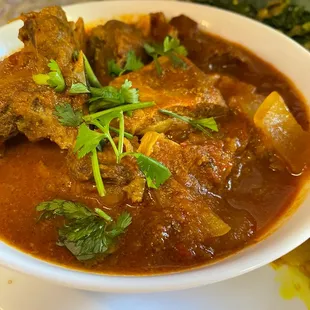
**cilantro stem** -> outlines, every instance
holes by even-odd
[[[151,107],[155,105],[155,102],[140,102],[142,103],[129,104],[113,108],[102,111],[84,116],[83,119],[87,122],[89,123],[98,118],[104,115],[108,114],[112,112],[124,112],[131,111],[139,109]]]
[[[118,154],[117,163],[121,162],[120,161],[120,155],[121,155],[123,151],[124,139],[124,130],[125,132],[124,118],[123,111],[120,112],[119,121],[119,133],[118,150]]]
[[[159,74],[159,77],[162,73],[162,69],[160,63],[159,63],[157,55],[153,57],[154,62],[158,76]]]
[[[204,127],[214,131],[218,131],[218,128],[216,123],[213,117],[209,118],[199,119],[198,120],[192,119],[188,117],[179,115],[171,111],[166,110],[162,109],[159,109],[159,112],[172,117],[183,121],[191,125],[192,127],[201,131],[210,137],[212,137],[209,131],[207,131]]]
[[[106,137],[109,141],[112,147],[117,159],[117,161],[118,163],[119,153],[114,141],[109,132],[109,126],[107,129],[105,126],[101,125],[99,121],[95,120],[93,120],[92,123],[94,125],[100,129],[105,135]]]
[[[101,87],[102,87],[99,81],[93,71],[91,67],[87,58],[83,52],[83,57],[85,69],[87,77],[91,86],[100,88]]]
[[[105,190],[101,175],[100,170],[98,158],[96,148],[92,151],[91,159],[93,172],[93,173],[97,189],[98,192],[101,197],[105,196],[106,191]]]
[[[98,101],[95,101],[90,104],[89,109],[90,112],[96,112],[100,110],[108,109],[109,108],[113,108],[121,105],[124,103],[113,103],[106,100],[99,100],[98,98]]]
[[[125,137],[130,140],[134,138],[135,137],[131,134],[125,131],[124,133],[124,137]],[[119,136],[120,130],[114,127],[110,126],[110,131],[112,131],[118,134]]]
[[[165,110],[166,109],[161,109],[158,111],[164,114],[172,117],[183,121],[190,124],[191,119],[189,117],[183,116],[182,116],[171,111]]]
[[[111,217],[106,213],[102,210],[98,208],[95,208],[95,211],[97,214],[108,222],[112,222],[113,221]]]

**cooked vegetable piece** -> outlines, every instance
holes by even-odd
[[[88,208],[83,204],[70,201],[56,199],[54,200],[41,203],[36,207],[37,212],[42,212],[39,218],[40,220],[53,218],[57,216],[62,216],[65,220],[65,225],[59,228],[59,238],[58,245],[66,247],[78,260],[83,261],[88,260],[107,255],[115,251],[115,246],[117,242],[117,237],[125,232],[125,231],[131,223],[131,217],[129,213],[123,212],[115,221],[107,214],[103,210],[99,209],[92,210]]]
[[[143,139],[142,137],[140,145],[137,151],[143,153],[144,155],[149,156],[153,151],[153,147],[154,145],[160,137],[164,137],[164,135],[156,132],[154,131],[148,131],[148,132],[144,134]]]
[[[61,71],[56,61],[52,59],[49,63],[48,66],[50,68],[50,72],[47,74],[41,74],[33,75],[33,79],[36,84],[43,85],[49,85],[49,86],[54,88],[56,92],[61,92],[65,90],[66,85]]]
[[[254,120],[256,126],[261,129],[266,138],[267,141],[276,152],[285,162],[292,173],[299,174],[304,170],[305,165],[309,164],[310,156],[310,149],[309,145],[310,139],[310,133],[303,130],[291,113],[285,103],[282,97],[276,92],[272,92],[265,100],[255,113]]]

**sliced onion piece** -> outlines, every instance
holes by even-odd
[[[310,161],[310,133],[303,130],[289,110],[281,96],[277,92],[273,92],[265,99],[256,112],[254,116],[254,122],[257,127],[261,129],[266,138],[266,140],[275,151],[285,162],[291,173],[296,174],[301,174],[305,167]]]

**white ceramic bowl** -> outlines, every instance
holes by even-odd
[[[310,195],[304,190],[298,200],[299,206],[293,214],[288,214],[272,234],[265,239],[226,259],[213,265],[190,271],[167,275],[138,277],[126,276],[107,276],[66,269],[34,258],[0,242],[0,264],[19,271],[64,285],[77,288],[98,291],[123,292],[151,292],[183,289],[213,283],[237,276],[271,262],[298,246],[310,237]],[[69,19],[74,20],[81,16],[86,22],[91,22],[101,18],[107,19],[124,14],[143,13],[162,11],[169,17],[185,14],[196,21],[205,29],[222,37],[245,46],[266,61],[271,63],[294,82],[306,99],[310,98],[310,53],[280,33],[254,21],[225,11],[206,6],[170,1],[105,1],[73,5],[65,8]],[[21,47],[17,35],[21,22],[15,22],[0,28],[0,58]]]

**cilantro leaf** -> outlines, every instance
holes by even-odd
[[[174,38],[169,36],[166,36],[164,40],[162,45],[155,44],[153,45],[147,44],[149,43],[144,44],[144,48],[147,54],[151,56],[153,58],[156,69],[158,74],[161,75],[162,73],[162,69],[158,61],[158,57],[161,56],[168,56],[175,67],[181,67],[185,69],[187,66],[183,59],[178,56],[178,55],[187,56],[187,52],[186,48],[182,45],[180,45],[180,42],[178,38]]]
[[[218,127],[216,122],[214,118],[212,117],[208,118],[201,119],[193,120],[192,119],[192,123],[194,123],[210,129],[213,131],[219,132],[218,131]]]
[[[119,76],[125,73],[125,72],[134,71],[138,70],[144,66],[144,65],[140,59],[136,56],[135,51],[131,50],[130,50],[127,55],[126,59],[126,63],[123,69],[113,60],[108,61],[108,69],[109,75],[114,76]]]
[[[176,38],[173,38],[169,36],[166,36],[163,43],[164,51],[165,52],[167,52],[173,50],[179,46],[180,45],[180,41]]]
[[[114,58],[113,60],[109,60],[108,63],[108,72],[110,76],[120,76],[122,74],[123,70],[115,61]]]
[[[48,85],[53,88],[54,88],[56,92],[63,92],[66,86],[62,73],[56,61],[52,59],[51,59],[47,66],[50,68],[50,72],[47,74],[41,74],[33,75],[33,79],[36,84],[41,85]]]
[[[144,65],[140,58],[137,57],[134,50],[130,50],[127,55],[126,63],[124,69],[125,73],[127,71],[136,71],[142,68]]]
[[[78,159],[84,157],[86,154],[91,153],[91,159],[93,174],[97,189],[98,192],[101,197],[105,195],[105,190],[102,179],[99,164],[97,153],[97,148],[102,140],[106,138],[110,139],[110,133],[100,133],[96,131],[91,130],[85,123],[83,123],[79,128],[75,146],[74,151],[78,155]]]
[[[108,235],[111,237],[116,237],[123,233],[124,230],[131,224],[132,220],[132,218],[130,214],[126,212],[122,212],[124,213],[121,213],[116,222],[116,223],[111,226],[111,230],[107,232],[107,236]]]
[[[69,92],[71,94],[89,94],[90,92],[90,91],[87,86],[82,83],[75,83],[77,84],[72,84],[70,89]]]
[[[58,230],[59,238],[57,244],[61,246],[65,246],[78,260],[83,261],[91,259],[103,257],[115,251],[118,236],[124,233],[131,223],[132,219],[129,213],[123,212],[115,221],[107,214],[103,210],[99,209],[92,210],[88,208],[83,204],[70,201],[56,199],[54,200],[41,203],[36,207],[37,212],[42,212],[38,220],[47,220],[59,216],[65,217],[65,224]]]
[[[82,158],[83,157],[87,154],[93,151],[98,145],[102,139],[106,138],[105,134],[90,130],[88,126],[84,123],[81,123],[83,124],[79,127],[78,134],[74,150],[78,154],[78,158]]]
[[[137,159],[137,163],[139,167],[139,168],[143,173],[145,175],[148,187],[156,189],[166,181],[171,175],[171,173],[169,169],[161,163],[152,158],[145,155],[141,153],[134,152],[132,153],[123,153],[122,157],[127,156],[133,156]]]
[[[164,40],[163,47],[164,45],[164,52],[166,53],[172,51],[180,55],[187,56],[187,52],[186,48],[182,45],[180,45],[180,40],[177,38],[173,38],[169,36],[166,36]]]
[[[193,127],[203,132],[208,135],[210,135],[210,133],[209,132],[204,129],[206,128],[210,129],[213,131],[218,131],[217,123],[213,117],[201,119],[196,120],[185,116],[178,115],[178,114],[171,111],[160,109],[159,112],[160,112],[171,117],[181,120],[189,124]]]
[[[89,101],[90,103],[98,100],[102,100],[114,103],[118,103],[121,104],[125,103],[124,97],[123,96],[121,92],[116,88],[112,86],[104,86],[106,87],[96,88],[91,87],[90,89],[92,97]]]
[[[40,203],[36,208],[37,211],[42,212],[39,218],[39,220],[44,219],[48,219],[53,218],[57,216],[64,216],[69,219],[78,219],[90,216],[92,213],[92,211],[86,207],[79,203],[57,199],[54,200]]]
[[[132,88],[132,82],[127,79],[126,79],[120,89],[120,92],[123,97],[125,102],[130,103],[138,103],[139,101],[139,93],[138,89],[134,88]]]
[[[65,103],[62,105],[57,105],[55,106],[55,110],[52,114],[57,117],[58,121],[64,126],[72,127],[76,127],[80,125],[83,121],[83,116],[82,111],[74,111],[72,107],[69,103]]]

